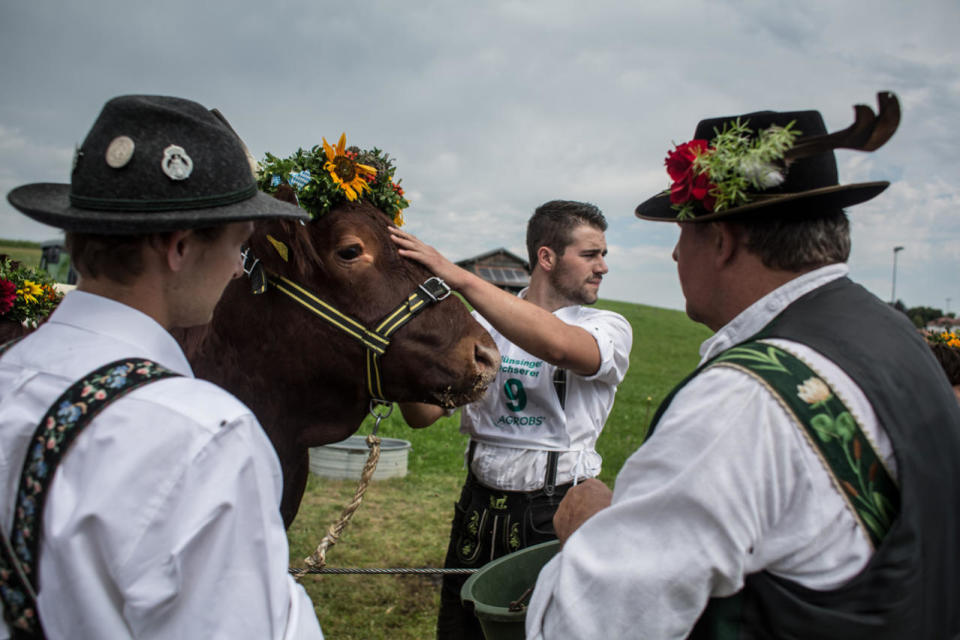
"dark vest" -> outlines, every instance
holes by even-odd
[[[812,291],[793,303],[752,339],[783,338],[807,345],[836,363],[864,392],[891,441],[895,455],[901,495],[901,513],[863,571],[841,587],[831,591],[815,591],[765,572],[747,576],[743,591],[729,598],[712,600],[690,637],[696,639],[787,639],[952,640],[960,638],[960,407],[943,371],[906,317],[845,277]],[[673,397],[665,399],[657,418]]]

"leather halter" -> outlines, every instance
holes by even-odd
[[[419,285],[402,303],[371,329],[317,296],[309,290],[281,275],[268,271],[248,247],[241,252],[244,273],[250,278],[253,295],[263,294],[270,285],[312,312],[332,326],[340,330],[360,342],[365,350],[366,383],[369,394],[377,401],[389,402],[383,395],[379,359],[390,344],[390,336],[426,308],[447,298],[451,292],[450,288],[440,277],[432,276]]]

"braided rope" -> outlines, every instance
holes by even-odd
[[[290,569],[290,573],[298,578],[306,573],[314,573],[326,566],[325,556],[327,549],[336,543],[349,521],[360,505],[363,497],[375,471],[380,455],[381,439],[373,433],[366,437],[366,444],[370,450],[353,498],[343,509],[339,519],[330,526],[313,554],[304,559],[307,569]]]

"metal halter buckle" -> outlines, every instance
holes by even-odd
[[[451,294],[451,288],[440,278],[435,276],[428,279],[418,287],[434,302],[438,302],[443,300]]]
[[[248,276],[250,276],[260,260],[252,254],[250,248],[245,248],[241,251],[242,265],[242,271]],[[252,257],[252,262],[249,261]]]

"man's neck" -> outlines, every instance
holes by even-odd
[[[712,324],[705,322],[713,331],[717,331],[728,323],[756,302],[787,283],[813,270],[813,268],[800,271],[792,271],[776,270],[758,266],[757,268],[744,270],[734,277],[728,280],[718,292],[723,292],[723,295],[718,296],[721,302],[717,305],[723,310]]]
[[[578,304],[574,301],[569,300],[565,297],[560,295],[551,284],[546,274],[538,269],[535,269],[530,278],[530,283],[525,294],[525,300],[548,311],[553,312],[558,309]]]
[[[148,278],[141,277],[131,284],[124,284],[105,278],[96,278],[82,277],[78,283],[77,290],[101,296],[133,308],[151,317],[169,331],[171,324],[162,289]]]

